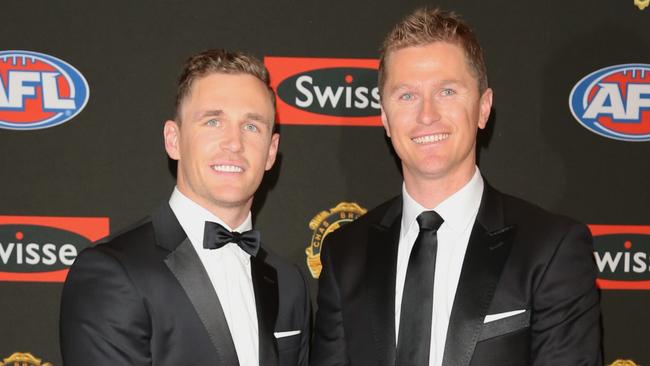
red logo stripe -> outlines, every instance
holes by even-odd
[[[60,270],[47,272],[23,273],[7,272],[0,272],[0,281],[13,282],[58,282],[56,283],[64,282],[68,273],[69,269],[64,269]]]
[[[646,281],[617,281],[613,280],[597,279],[596,282],[597,286],[601,289],[608,290],[650,290],[650,280]]]
[[[589,228],[593,236],[597,236],[613,234],[650,234],[650,226],[632,225],[588,225]]]
[[[38,216],[0,216],[0,225],[13,224],[18,224],[46,226],[73,232],[85,237],[92,242],[99,240],[109,234],[109,218],[103,217],[60,217]]]

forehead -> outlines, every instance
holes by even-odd
[[[405,47],[390,52],[387,56],[386,61],[387,83],[401,82],[403,78],[424,79],[435,78],[459,80],[474,79],[468,59],[463,48],[454,43],[443,41],[439,41],[422,45]]]
[[[187,94],[183,99],[181,103],[181,111],[190,113],[194,112],[198,109],[203,109],[208,108],[213,109],[217,108],[223,110],[227,113],[231,110],[246,110],[242,112],[254,112],[266,115],[272,116],[274,112],[270,92],[265,84],[260,80],[254,76],[248,74],[238,73],[233,74],[219,73],[210,73],[210,74],[197,78],[192,84]]]

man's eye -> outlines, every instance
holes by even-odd
[[[401,94],[399,97],[400,100],[408,101],[413,100],[414,97],[413,94],[409,93],[403,93],[405,94]]]
[[[211,119],[206,122],[206,125],[215,127],[218,126],[219,126],[220,122],[218,119]]]
[[[258,128],[255,124],[249,123],[248,123],[244,125],[243,128],[245,131],[256,132],[260,131],[259,130]]]
[[[448,96],[456,94],[454,93],[456,92],[452,89],[443,89],[441,92],[441,94],[444,96]]]

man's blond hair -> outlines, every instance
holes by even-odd
[[[385,38],[382,46],[380,60],[378,85],[381,94],[387,77],[386,71],[386,61],[392,52],[408,47],[421,46],[436,42],[447,42],[457,45],[463,49],[471,71],[478,81],[479,92],[482,94],[488,87],[487,72],[482,50],[475,35],[467,24],[463,22],[457,14],[436,8],[431,9],[425,8],[420,8],[405,17],[395,25]]]

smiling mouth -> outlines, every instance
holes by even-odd
[[[437,133],[439,134],[434,134],[415,137],[411,139],[411,140],[417,144],[426,144],[438,142],[448,139],[450,135],[449,133]]]
[[[211,165],[212,169],[218,172],[233,173],[241,173],[245,170],[242,167],[235,165],[217,164],[219,165]]]

